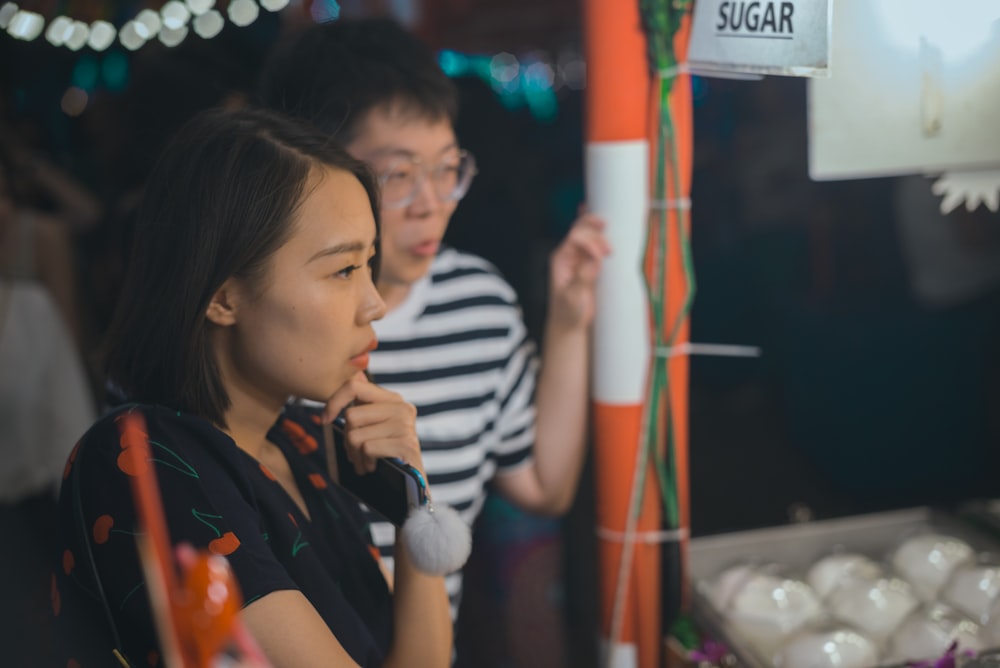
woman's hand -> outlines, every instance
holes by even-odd
[[[396,457],[424,472],[416,430],[416,408],[397,394],[372,383],[363,372],[358,372],[328,400],[322,415],[323,422],[329,425],[342,411],[345,419],[344,429],[346,452],[358,473],[362,474],[374,471],[377,458]]]

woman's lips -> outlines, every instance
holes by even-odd
[[[368,366],[370,357],[369,353],[377,348],[378,343],[377,339],[373,339],[362,352],[351,358],[350,363],[354,366],[362,370],[366,369]]]

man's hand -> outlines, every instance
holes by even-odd
[[[604,259],[612,250],[604,234],[605,222],[595,215],[583,212],[574,223],[566,237],[552,255],[550,263],[550,291],[549,316],[551,324],[569,329],[590,326],[596,311],[595,285]]]

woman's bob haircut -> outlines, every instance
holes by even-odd
[[[367,191],[378,230],[378,184],[365,164],[351,157],[343,148],[304,123],[256,108],[231,111],[217,109],[203,112],[188,122],[164,149],[148,180],[137,220],[129,269],[107,339],[108,378],[120,387],[129,401],[164,405],[205,418],[225,427],[224,415],[230,404],[208,337],[212,325],[205,316],[211,298],[228,278],[237,277],[264,286],[271,256],[288,240],[297,209],[305,197],[309,174],[325,169],[339,169],[354,175]]]

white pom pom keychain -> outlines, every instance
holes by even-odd
[[[384,516],[400,530],[405,544],[416,568],[430,575],[444,575],[463,567],[471,551],[471,529],[451,506],[433,504],[426,482],[420,471],[397,458],[378,459],[375,472],[364,475],[358,474],[348,460],[343,447],[337,448],[333,435],[334,427],[342,434],[344,425],[343,417],[338,417],[332,425],[324,425],[323,432],[330,475],[333,480],[361,501]]]
[[[404,540],[416,568],[431,575],[444,575],[463,567],[471,551],[471,532],[469,526],[465,523],[454,509],[446,505],[434,506],[428,496],[426,502],[420,506],[412,507],[401,529]]]

